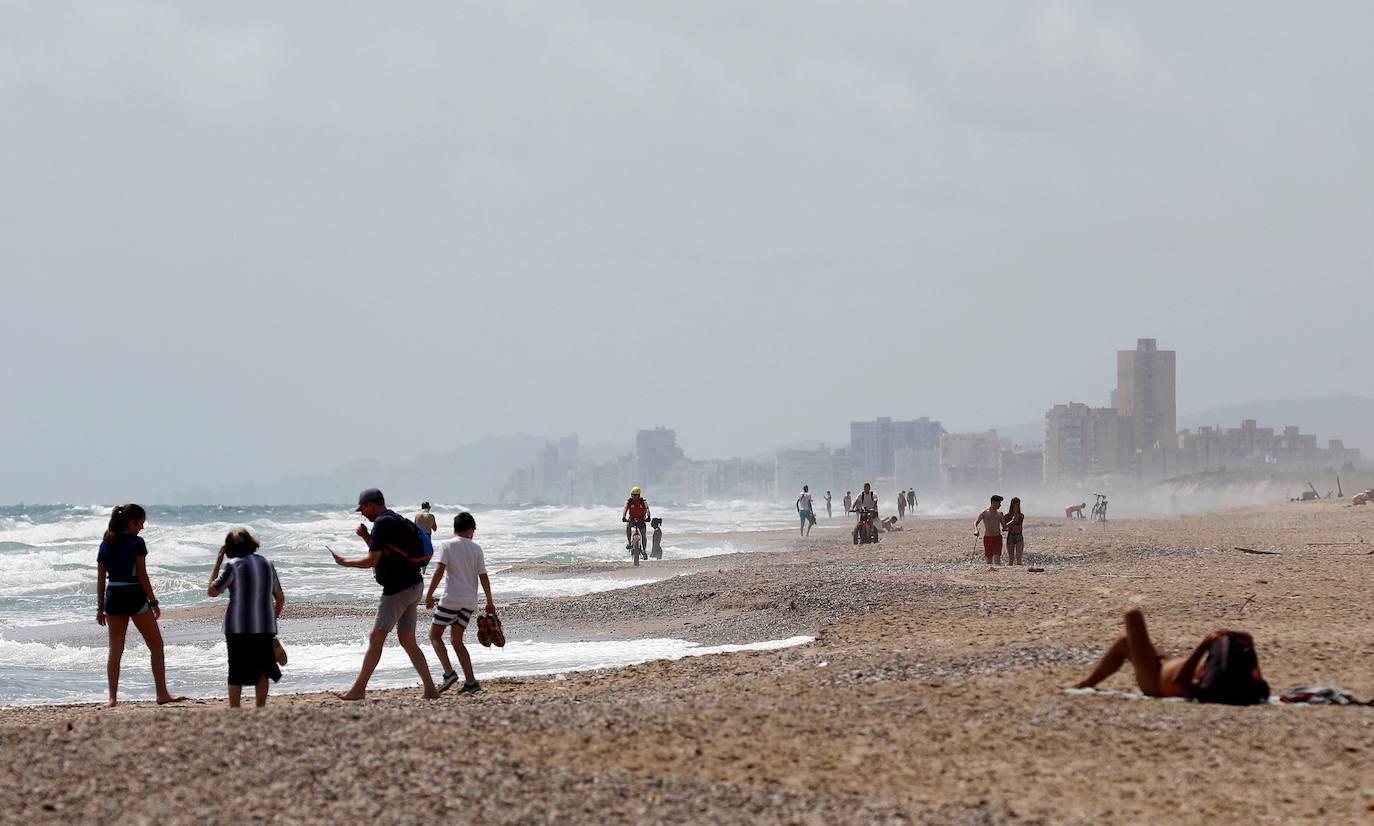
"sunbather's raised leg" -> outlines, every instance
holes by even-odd
[[[1132,608],[1125,613],[1126,633],[1116,639],[1109,648],[1093,671],[1088,677],[1072,686],[1077,689],[1094,687],[1120,669],[1127,660],[1131,661],[1138,685],[1143,693],[1150,695],[1160,694],[1160,661],[1162,655],[1150,640],[1143,616],[1138,609]]]
[[[1138,686],[1143,693],[1150,696],[1162,696],[1161,671],[1162,652],[1157,649],[1150,639],[1143,615],[1138,608],[1127,609],[1124,617],[1130,657]]]

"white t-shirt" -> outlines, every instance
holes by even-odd
[[[804,492],[800,494],[798,501],[798,506],[801,511],[811,511],[813,508],[813,502],[812,495],[808,492]]]
[[[461,608],[478,609],[479,576],[486,573],[482,548],[470,539],[459,537],[441,543],[438,552],[439,560],[445,567],[445,594],[439,603],[443,608],[454,610]]]

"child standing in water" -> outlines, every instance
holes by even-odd
[[[230,707],[239,708],[243,686],[254,686],[256,707],[266,706],[270,679],[279,682],[281,675],[274,643],[278,620],[285,606],[285,598],[273,565],[258,553],[259,543],[248,530],[240,528],[229,532],[216,560],[208,588],[208,595],[213,598],[228,590],[230,601],[225,613],[224,628],[228,658],[228,694]],[[231,561],[220,570],[226,557]]]
[[[663,550],[661,545],[663,533],[662,528],[662,518],[655,517],[651,520],[652,534],[652,543],[651,558],[656,559],[661,559],[663,554]]]
[[[166,686],[163,641],[158,624],[160,609],[146,571],[147,546],[139,534],[146,524],[146,510],[136,504],[126,504],[114,508],[98,552],[97,623],[108,629],[109,645],[107,668],[110,707],[116,707],[122,657],[128,626],[131,620],[142,636],[149,651],[158,705],[182,701],[188,698],[171,695]]]
[[[1003,521],[1006,529],[1006,548],[1008,565],[1022,565],[1022,554],[1024,547],[1023,527],[1024,517],[1021,508],[1021,501],[1019,497],[1013,497],[1010,501],[1007,513]]]

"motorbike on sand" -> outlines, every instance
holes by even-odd
[[[879,542],[877,527],[873,523],[877,513],[867,508],[855,511],[860,515],[852,534],[854,545],[865,544],[875,544]]]

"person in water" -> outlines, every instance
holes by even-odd
[[[1091,674],[1083,680],[1068,687],[1079,689],[1095,687],[1130,661],[1138,688],[1147,696],[1188,698],[1206,702],[1246,705],[1267,702],[1270,687],[1262,677],[1252,636],[1248,633],[1220,628],[1209,633],[1187,657],[1170,657],[1151,641],[1142,612],[1134,606],[1124,613],[1125,632],[1114,641]]]
[[[243,686],[254,686],[255,706],[262,707],[266,705],[270,680],[279,682],[281,673],[274,644],[278,621],[286,602],[274,565],[258,553],[259,542],[247,529],[239,528],[227,533],[214,565],[206,591],[212,599],[228,591],[230,599],[223,619],[228,661],[228,698],[231,709],[240,707]]]
[[[652,533],[652,543],[651,558],[656,559],[661,559],[663,554],[662,541],[663,534],[662,527],[662,519],[658,517],[654,517],[651,521]]]
[[[413,516],[412,521],[421,529],[425,531],[428,535],[432,536],[437,529],[437,522],[436,518],[431,511],[431,504],[427,501],[421,502],[421,509]]]
[[[141,634],[149,651],[158,705],[187,700],[187,697],[172,695],[166,687],[164,645],[158,624],[161,611],[146,570],[147,546],[139,534],[146,525],[146,510],[137,504],[125,504],[114,508],[98,552],[97,561],[98,580],[96,622],[108,629],[109,645],[107,672],[110,708],[117,705],[121,664],[128,626],[131,620]]]

